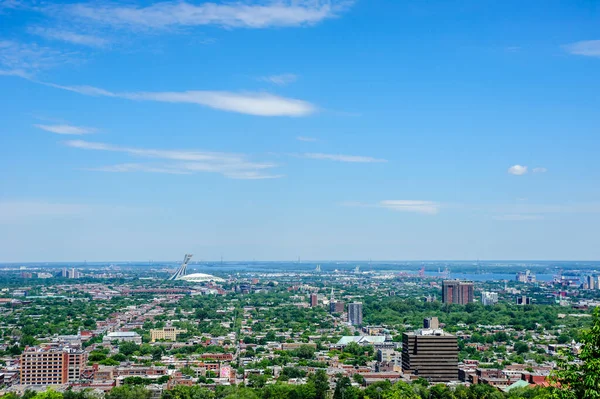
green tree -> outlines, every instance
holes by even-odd
[[[215,396],[214,392],[207,389],[196,386],[191,386],[177,385],[172,389],[164,391],[160,399],[213,399]]]
[[[520,355],[529,352],[529,347],[527,343],[525,342],[520,341],[516,343],[515,342],[514,348],[515,352]]]
[[[327,394],[329,390],[329,382],[327,374],[324,370],[318,370],[313,374],[308,377],[308,382],[314,386],[315,390],[315,394],[314,399],[327,399]]]
[[[102,353],[104,352],[98,352],[94,351],[89,354],[88,359],[91,362],[96,362],[101,361],[106,359],[106,354]]]
[[[361,385],[365,385],[365,379],[361,374],[357,373],[353,375],[352,378],[355,382]]]
[[[298,349],[294,351],[294,355],[302,359],[312,359],[314,356],[315,350],[312,346],[306,345],[301,345]]]
[[[267,376],[263,374],[250,374],[248,377],[247,385],[250,387],[257,388],[261,388],[265,386],[268,380]]]
[[[594,310],[593,323],[590,329],[584,330],[581,334],[580,341],[583,345],[578,356],[579,362],[575,362],[575,357],[571,352],[563,351],[562,355],[557,362],[557,369],[552,376],[554,382],[558,385],[553,391],[552,398],[557,399],[575,399],[579,398],[592,399],[596,399],[600,398],[600,306]]]
[[[412,387],[408,384],[403,382],[398,382],[392,386],[390,390],[386,391],[382,396],[383,399],[421,399],[415,392]]]
[[[46,391],[36,394],[34,398],[37,399],[63,399],[63,395],[61,393],[57,392],[52,389],[47,389]]]
[[[338,379],[334,393],[333,399],[358,399],[359,394],[359,390],[353,387],[352,387],[350,378],[344,376]]]
[[[115,387],[105,395],[105,399],[150,399],[152,393],[144,387],[139,385],[122,385],[124,386]],[[48,399],[53,399],[52,397]]]
[[[119,343],[119,352],[126,356],[130,356],[131,355],[139,349],[139,346],[133,342],[124,341]]]

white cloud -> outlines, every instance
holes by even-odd
[[[128,163],[92,168],[87,168],[87,170],[121,173],[130,172],[142,172],[176,174],[192,174],[201,172],[218,173],[228,178],[250,180],[280,178],[284,175],[264,173],[264,171],[276,168],[276,164],[265,162],[256,162],[248,161],[246,156],[240,154],[198,151],[149,149],[115,146],[110,144],[77,140],[65,141],[66,146],[87,150],[106,151],[124,153],[131,156],[172,161],[167,163],[158,165],[152,164]]]
[[[519,164],[511,166],[508,170],[508,173],[513,175],[517,175],[518,176],[526,174],[528,170],[527,166],[517,165]]]
[[[124,98],[139,101],[152,101],[172,103],[188,103],[200,105],[215,109],[226,111],[258,116],[286,116],[297,117],[310,115],[318,110],[314,105],[306,101],[283,97],[267,93],[245,92],[240,93],[220,91],[195,91],[173,92],[130,92],[116,93],[103,89],[90,86],[66,86],[49,83],[43,83],[49,86],[85,95]]]
[[[365,203],[357,201],[348,201],[341,203],[342,206],[355,207],[382,208],[400,212],[405,212],[425,214],[433,215],[438,213],[441,207],[441,204],[432,201],[412,200],[384,200],[376,203]]]
[[[29,32],[36,35],[41,36],[48,39],[62,41],[74,44],[92,47],[104,47],[110,44],[108,40],[97,36],[73,32],[72,31],[52,28],[34,27],[29,29]]]
[[[576,55],[588,56],[593,57],[600,57],[600,40],[588,40],[586,41],[581,41],[570,44],[564,46],[565,50],[570,53]]]
[[[226,111],[261,116],[305,116],[315,112],[315,107],[310,103],[300,100],[286,98],[266,93],[241,93],[225,92],[203,91],[187,91],[185,92],[160,92],[152,93],[148,92],[132,93],[128,93],[121,95],[125,98],[129,98],[135,100],[144,100],[179,103],[190,103],[202,105],[212,108]]]
[[[537,167],[532,169],[533,173],[545,173],[547,172],[547,168],[541,167]]]
[[[438,203],[430,201],[410,200],[384,200],[379,203],[379,207],[402,212],[410,212],[428,214],[436,214],[439,212],[440,206]]]
[[[365,156],[346,155],[338,154],[312,153],[305,153],[300,156],[306,158],[324,160],[329,160],[341,162],[356,163],[375,163],[388,162],[384,159],[379,159],[371,157]]]
[[[336,16],[353,3],[349,0],[279,0],[275,1],[260,1],[253,4],[242,2],[235,2],[220,4],[209,2],[198,4],[194,4],[183,1],[169,1],[159,2],[145,7],[112,3],[97,4],[79,3],[63,6],[50,7],[46,10],[58,16],[64,16],[107,26],[140,30],[173,28],[194,26],[211,25],[221,26],[227,28],[254,28],[287,27],[311,25]]]
[[[284,86],[294,82],[298,79],[298,76],[294,74],[289,73],[287,74],[273,75],[261,77],[259,80],[275,84],[280,86]]]
[[[34,126],[43,130],[58,134],[67,135],[81,135],[93,133],[97,131],[96,129],[87,127],[76,126],[63,124],[49,125],[39,124],[35,124]]]
[[[303,136],[300,136],[296,137],[296,140],[306,142],[316,142],[319,140],[316,138]]]

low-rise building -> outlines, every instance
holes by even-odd
[[[161,329],[151,329],[150,332],[151,338],[151,342],[154,342],[158,340],[163,340],[176,341],[178,334],[185,333],[188,331],[183,329],[178,329],[175,327],[165,327]]]
[[[137,344],[141,344],[142,340],[141,336],[137,333],[132,331],[120,331],[118,332],[113,332],[109,333],[103,337],[103,343],[110,343],[114,341],[123,342],[133,342]]]

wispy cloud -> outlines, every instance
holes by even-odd
[[[521,50],[521,47],[519,46],[509,46],[504,48],[506,52],[510,52],[512,53],[517,52]]]
[[[18,9],[27,7],[22,0],[0,0],[0,14],[5,10]]]
[[[23,78],[28,79],[32,76],[27,72],[21,69],[5,69],[7,70],[0,69],[0,76],[14,76]]]
[[[520,165],[516,164],[518,165],[514,165],[508,168],[508,172],[509,174],[518,176],[526,174],[528,172],[528,168],[529,167]]]
[[[409,200],[384,200],[379,203],[379,207],[402,212],[410,212],[428,214],[437,214],[440,208],[440,204],[431,201]]]
[[[585,41],[581,41],[573,43],[563,46],[564,49],[571,54],[578,55],[594,57],[600,57],[600,40],[589,40]]]
[[[42,124],[35,124],[34,126],[43,130],[58,134],[65,135],[81,135],[93,133],[98,130],[94,128],[77,126],[62,124],[48,125]]]
[[[545,173],[547,172],[547,168],[543,167],[535,167],[537,168],[533,168],[532,172],[535,173]]]
[[[488,208],[493,212],[499,214],[509,214],[513,215],[518,214],[568,214],[591,213],[600,213],[600,203],[589,202],[587,203],[575,203],[553,204],[530,204],[521,202],[516,204],[510,204],[491,206]]]
[[[515,203],[503,204],[488,204],[444,203],[422,200],[384,200],[377,202],[346,201],[339,204],[347,207],[380,208],[403,212],[413,212],[427,214],[438,214],[442,209],[476,214],[488,218],[501,221],[528,221],[541,220],[551,215],[594,214],[600,214],[600,203],[596,202],[580,203],[546,204],[531,204],[520,201]]]
[[[98,36],[73,32],[74,31],[53,28],[35,27],[31,27],[28,32],[36,35],[41,36],[47,39],[61,41],[84,46],[95,47],[106,47],[110,42],[106,39]]]
[[[66,86],[49,83],[43,83],[49,86],[85,95],[121,98],[138,101],[152,101],[172,103],[187,103],[200,105],[215,109],[226,111],[258,116],[284,116],[299,117],[309,115],[317,111],[317,107],[306,101],[283,97],[267,93],[247,92],[205,91],[163,92],[124,92],[118,93],[91,86]]]
[[[320,141],[316,138],[303,136],[300,136],[296,137],[296,140],[304,142],[315,142]]]
[[[16,76],[27,78],[41,70],[53,67],[61,64],[74,62],[76,53],[72,52],[67,52],[39,45],[35,43],[24,43],[8,40],[0,40],[0,74]]]
[[[47,11],[55,15],[63,14],[67,17],[107,26],[139,30],[160,29],[169,29],[194,26],[213,25],[229,28],[255,28],[288,27],[312,25],[329,18],[334,18],[350,6],[353,2],[349,0],[280,0],[276,1],[259,1],[252,4],[241,2],[233,2],[221,4],[208,2],[200,4],[195,4],[183,1],[167,1],[155,3],[146,7],[113,3],[78,3],[62,6],[47,7]]]
[[[57,203],[38,201],[4,201],[0,203],[0,223],[7,222],[15,222],[43,217],[63,217],[79,215],[89,210],[88,206],[77,204],[71,204]]]
[[[508,214],[506,215],[496,215],[491,217],[495,220],[502,221],[528,221],[543,220],[544,216],[540,215],[522,214]]]
[[[103,143],[78,140],[65,141],[66,146],[80,149],[123,153],[131,156],[171,161],[161,164],[127,163],[85,169],[89,170],[111,172],[142,172],[176,174],[191,174],[203,172],[217,173],[229,178],[250,180],[263,179],[271,179],[283,177],[283,175],[266,173],[266,171],[275,168],[276,164],[265,162],[250,162],[245,155],[229,153],[179,150],[146,149],[142,148],[124,147]]]
[[[84,170],[92,171],[107,172],[119,173],[138,172],[155,173],[172,174],[192,174],[192,172],[185,171],[176,167],[164,166],[155,166],[137,163],[126,163],[124,164],[119,164],[99,167],[91,168],[84,168]]]
[[[433,201],[413,200],[384,200],[374,203],[367,203],[354,201],[344,202],[341,204],[342,206],[355,207],[382,208],[394,211],[434,215],[438,213],[441,207],[441,204]]]
[[[314,153],[305,153],[300,155],[300,156],[304,158],[324,160],[330,160],[339,162],[356,163],[380,163],[387,162],[387,160],[375,158],[367,156],[346,155],[338,154]]]
[[[289,74],[284,74],[265,76],[259,78],[259,80],[266,82],[267,82],[281,86],[284,86],[294,82],[298,80],[298,76],[294,74],[288,73]]]

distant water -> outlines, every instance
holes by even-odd
[[[314,271],[319,264],[323,273],[328,273],[336,271],[345,272],[352,272],[358,265],[360,273],[370,271],[393,274],[414,275],[423,267],[427,276],[434,277],[442,276],[440,271],[449,270],[451,278],[478,281],[489,281],[514,280],[517,272],[529,269],[536,275],[538,281],[551,281],[556,273],[560,270],[565,274],[572,274],[583,276],[600,271],[600,262],[552,261],[483,261],[479,262],[469,261],[379,261],[375,262],[365,261],[302,261],[296,262],[256,261],[223,262],[192,262],[188,268],[188,273],[198,272],[219,275],[232,274],[238,272],[271,273],[294,272],[305,273]],[[30,269],[40,268],[47,269],[70,268],[93,269],[128,270],[139,272],[145,269],[160,270],[176,268],[180,262],[172,261],[163,262],[157,261],[151,262],[102,262],[42,263],[0,264],[0,268],[17,268],[21,266]]]
[[[476,281],[500,281],[505,280],[514,281],[517,275],[513,273],[510,274],[506,273],[484,273],[480,274],[472,273],[451,273],[451,278],[456,279]],[[554,280],[554,275],[548,274],[536,274],[537,281],[545,282]]]

